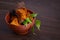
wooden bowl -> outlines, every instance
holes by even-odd
[[[7,24],[8,24],[10,29],[11,29],[18,34],[20,34],[24,35],[28,33],[28,32],[33,26],[35,22],[35,20],[36,18],[33,19],[31,25],[30,23],[26,25],[28,26],[26,28],[25,25],[21,25],[17,26],[15,25],[9,24],[9,18],[10,20],[9,12],[8,12],[5,17],[5,20]],[[32,11],[28,10],[30,13],[34,13]]]

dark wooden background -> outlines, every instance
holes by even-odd
[[[60,0],[0,0],[0,40],[60,40]],[[34,35],[31,33],[27,34],[29,35],[23,36],[14,34],[8,27],[8,25],[6,23],[4,17],[5,19],[5,14],[10,10],[14,8],[16,5],[14,5],[18,2],[22,2],[20,1],[24,1],[26,5],[26,7],[34,12],[35,12],[39,15],[37,17],[40,21],[41,19],[42,24],[41,22],[41,28],[40,29],[42,30],[38,31],[35,27],[35,31],[36,35]]]

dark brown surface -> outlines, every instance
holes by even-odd
[[[14,33],[9,29],[7,24],[6,23],[4,18],[6,13],[8,12],[6,11],[13,9],[14,8],[16,3],[20,1],[21,0],[0,0],[0,40],[60,40],[60,0],[28,0],[30,1],[22,0],[26,3],[26,7],[29,9],[30,9],[35,12],[39,14],[38,15],[37,18],[41,20],[42,24],[41,22],[41,26],[40,30],[41,28],[40,33],[35,27],[35,31],[36,35],[32,35],[32,33],[27,34],[29,35],[24,36],[18,35]]]

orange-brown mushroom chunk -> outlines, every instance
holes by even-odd
[[[18,9],[16,10],[18,15],[19,15],[19,17],[21,21],[27,18],[27,10],[24,8],[20,8],[22,9]]]
[[[16,18],[14,18],[10,24],[14,25],[19,26],[18,19]]]

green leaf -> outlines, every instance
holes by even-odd
[[[31,16],[32,17],[36,17],[38,15],[36,13],[32,13]]]
[[[27,21],[23,21],[23,23],[26,27],[27,24]]]
[[[23,22],[23,23],[25,26],[29,23],[27,22],[32,23],[32,21],[28,18],[26,18]]]
[[[36,26],[38,30],[40,30],[40,26],[41,24],[40,20],[36,20]]]
[[[26,21],[30,23],[32,23],[32,21],[28,18],[26,18]]]
[[[34,27],[32,27],[32,31],[34,34]]]

